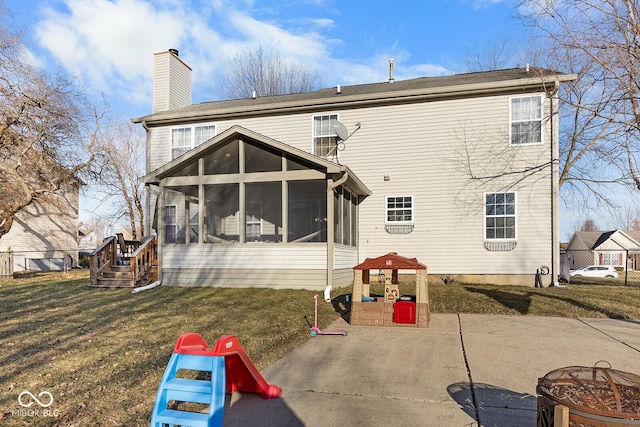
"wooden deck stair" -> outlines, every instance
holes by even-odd
[[[145,238],[141,241],[124,241],[120,235],[107,238],[104,243],[91,254],[90,259],[91,287],[128,287],[132,288],[145,286],[156,281],[158,276],[157,271],[157,241],[154,236]]]

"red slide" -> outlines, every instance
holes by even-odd
[[[269,399],[278,398],[282,393],[282,389],[276,385],[268,384],[257,369],[235,336],[224,335],[220,337],[216,343],[213,353],[215,355],[225,357],[226,373],[226,393],[229,395],[236,391],[258,393],[265,399]]]

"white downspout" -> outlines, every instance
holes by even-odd
[[[333,241],[335,233],[331,233],[331,236],[327,231],[327,281],[324,293],[324,300],[327,302],[331,302],[330,294],[332,287],[332,283],[334,263],[334,252],[335,242]],[[338,180],[328,185],[327,192],[327,208],[329,208],[329,198],[333,198],[333,190],[346,182],[349,176],[347,172],[344,172],[343,176]],[[335,218],[333,218],[333,213],[334,209],[332,209],[331,217],[333,223],[331,229],[333,229],[333,224],[335,224]],[[327,227],[328,232],[331,227]]]
[[[552,259],[551,266],[551,287],[560,287],[558,281],[560,272],[559,251],[560,234],[559,229],[559,127],[557,126],[558,114],[558,96],[559,82],[557,79],[550,94],[551,120],[551,189],[552,193],[551,212],[552,229],[551,248]]]

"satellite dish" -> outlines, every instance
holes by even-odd
[[[330,121],[330,125],[333,130],[341,141],[344,141],[350,136],[348,130],[340,121],[333,119],[331,120]]]

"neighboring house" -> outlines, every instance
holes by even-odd
[[[587,231],[575,232],[568,245],[566,251],[569,260],[571,271],[587,265],[606,265],[624,268],[626,263],[628,269],[632,270],[636,270],[640,268],[640,230],[614,230],[605,232],[599,231]]]
[[[399,81],[390,76],[389,82],[337,87],[306,93],[191,104],[191,70],[174,51],[155,53],[153,114],[132,120],[147,129],[147,183],[150,193],[146,211],[151,212],[148,227],[158,232],[159,275],[164,284],[192,286],[252,286],[317,288],[350,284],[354,265],[393,251],[427,265],[428,273],[471,282],[534,285],[535,271],[545,264],[553,273],[543,278],[547,284],[557,281],[559,237],[557,191],[558,85],[575,77],[533,67]]]
[[[16,214],[10,231],[0,239],[0,252],[13,252],[13,272],[24,271],[61,270],[78,266],[78,197],[80,181],[75,185],[69,186],[55,198],[54,202],[43,202],[40,198]]]

